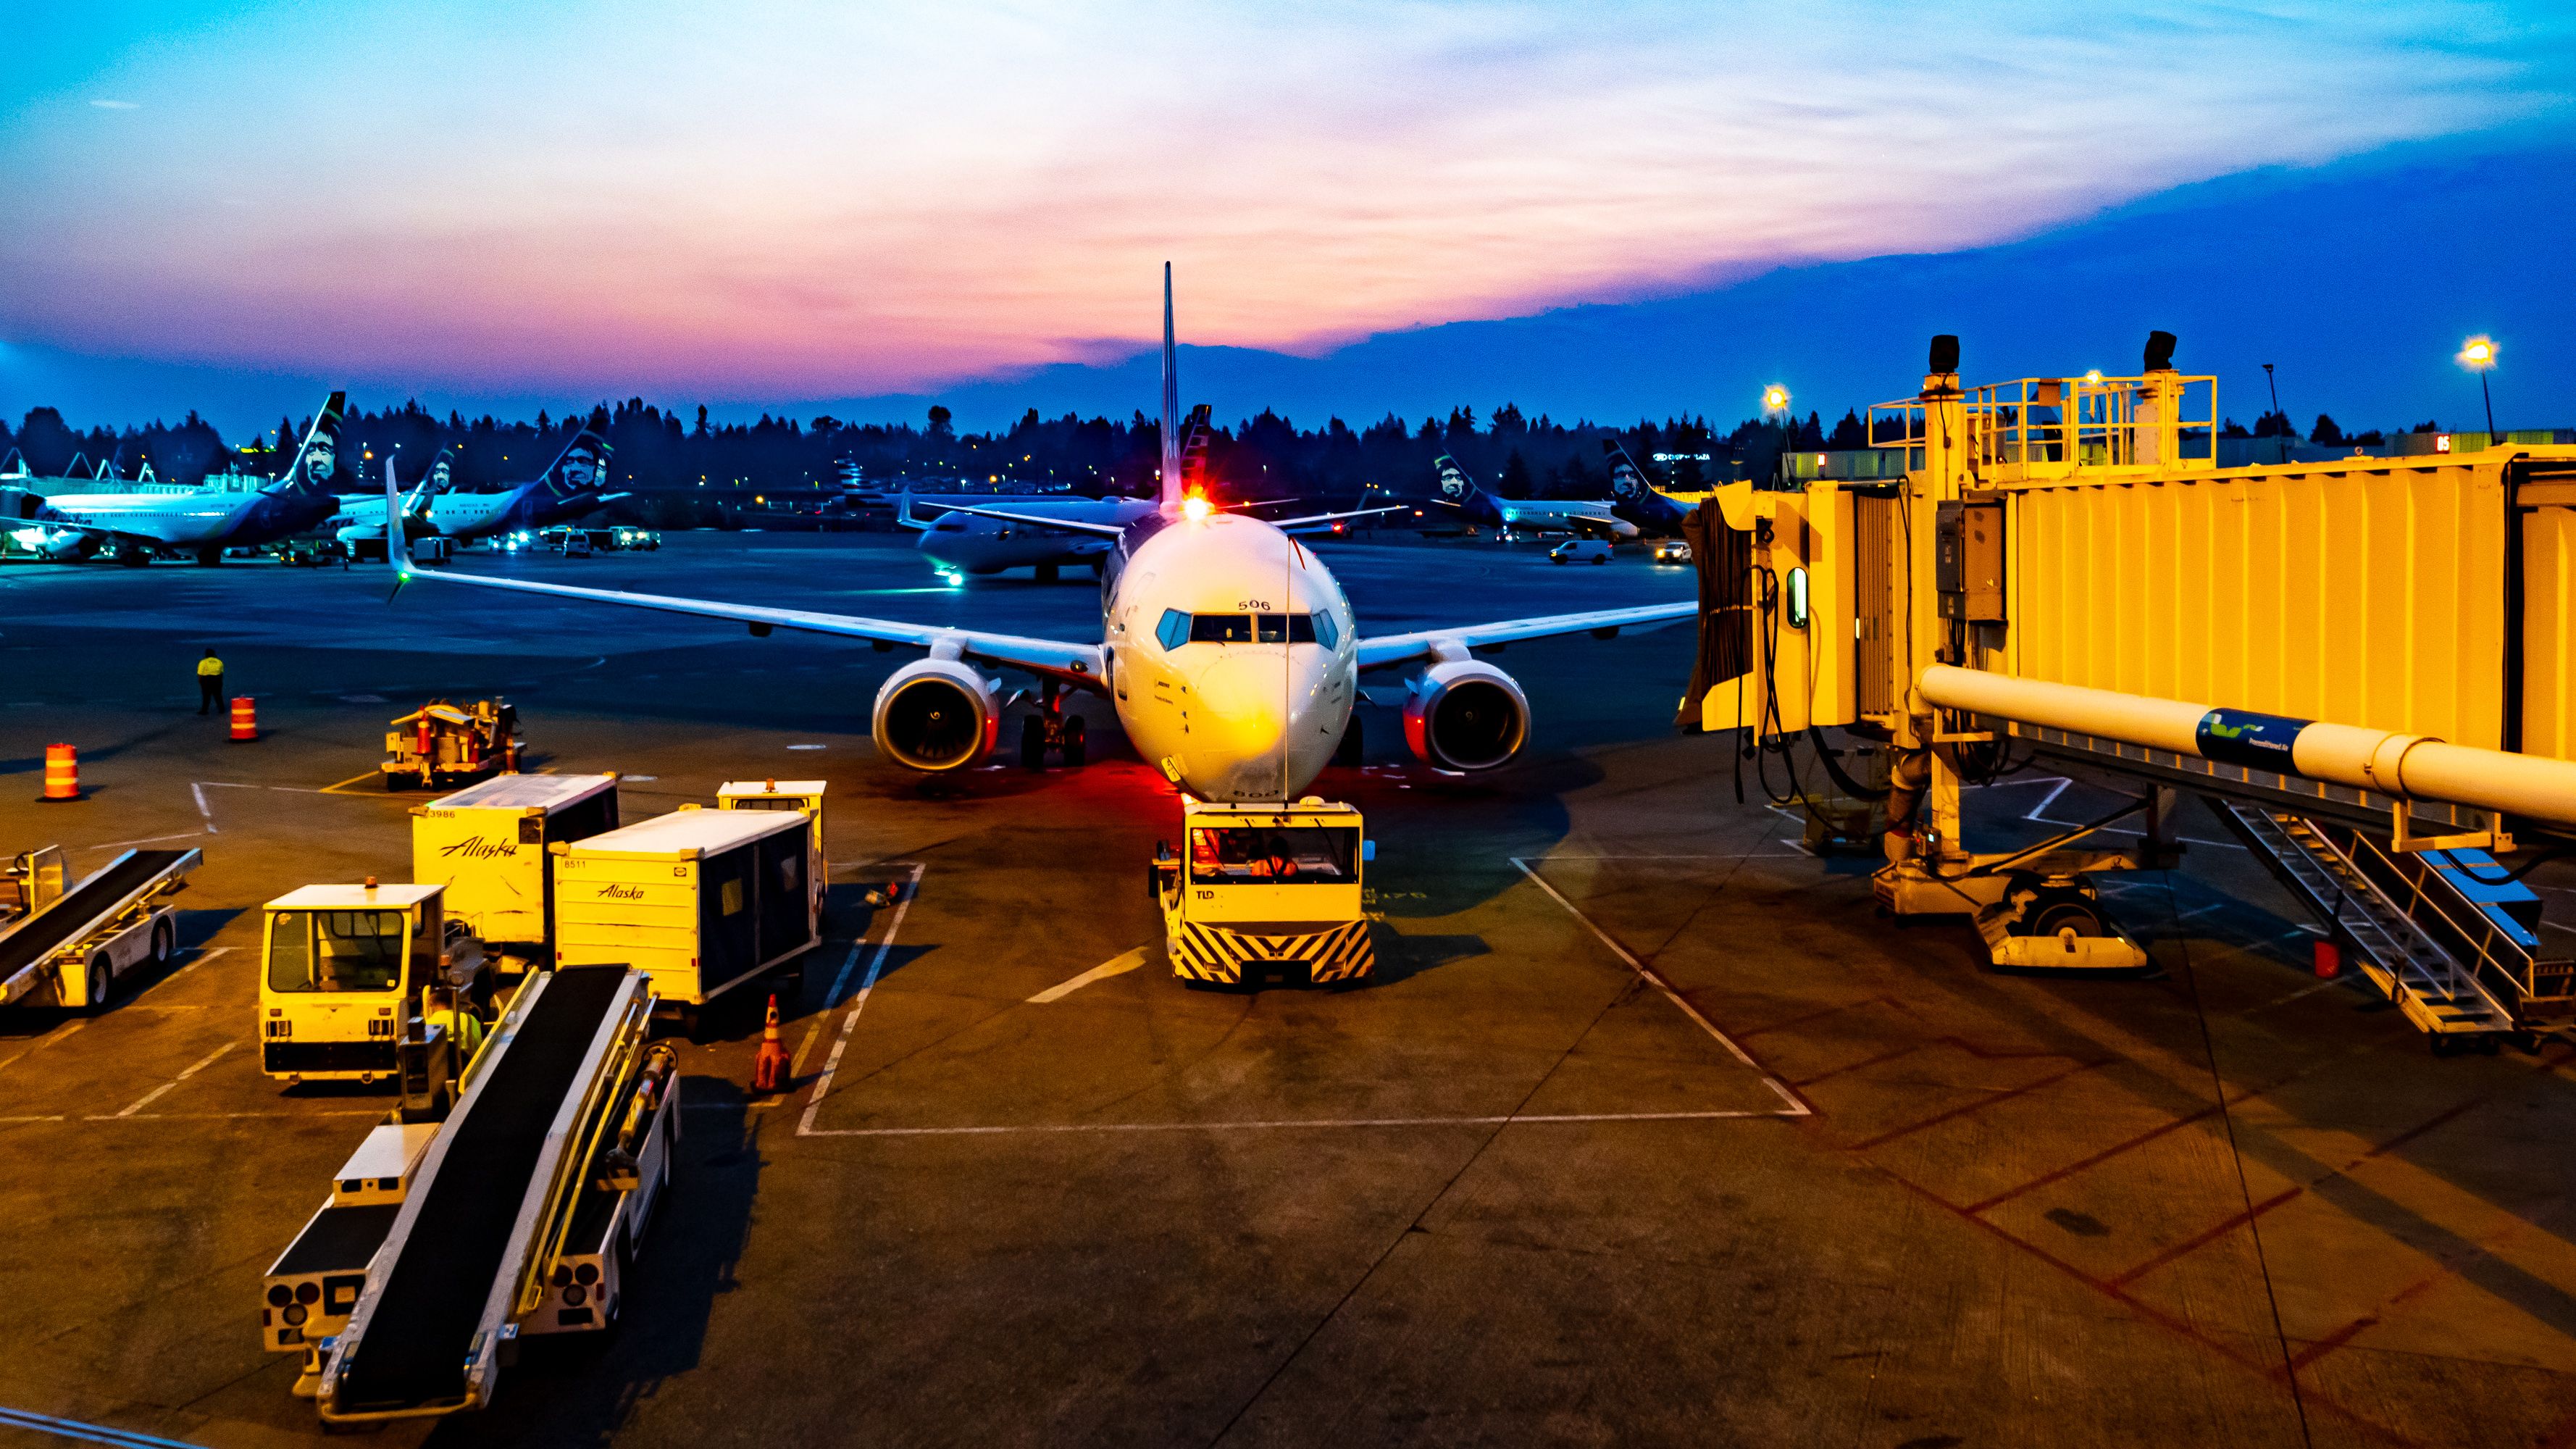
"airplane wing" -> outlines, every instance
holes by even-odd
[[[946,511],[1075,533],[1114,538],[1121,536],[1125,530],[1119,526],[1098,524],[963,505],[951,505]]]
[[[866,640],[883,645],[915,647],[1054,677],[1074,686],[1097,691],[1104,688],[1101,646],[896,621],[483,576],[444,570],[404,573],[404,583],[428,581],[510,591],[742,622],[757,636],[781,628]]]
[[[881,647],[904,645],[1050,676],[1077,687],[1097,691],[1105,689],[1104,651],[1101,646],[806,611],[791,610],[474,575],[446,569],[418,574],[410,570],[393,509],[394,487],[389,473],[386,488],[388,550],[397,572],[397,586],[420,579],[467,586],[558,597],[744,622],[755,636],[783,628],[870,640]]]
[[[1357,663],[1362,670],[1400,665],[1437,656],[1539,638],[1585,633],[1607,638],[1626,628],[1658,627],[1696,618],[1700,611],[1696,601],[1537,617],[1493,623],[1432,629],[1402,634],[1362,638],[1357,645]]]
[[[1273,526],[1285,531],[1314,528],[1356,518],[1407,511],[1408,506],[1381,506],[1363,509],[1326,513],[1273,521]]]

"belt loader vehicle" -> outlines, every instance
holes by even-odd
[[[1151,885],[1165,918],[1167,953],[1176,976],[1191,984],[1258,984],[1269,978],[1318,984],[1356,982],[1373,973],[1374,954],[1365,907],[1363,869],[1375,854],[1357,808],[1310,796],[1293,803],[1231,805],[1185,800],[1182,854],[1161,848],[1152,867]]]
[[[109,1003],[118,980],[142,965],[165,965],[176,952],[177,920],[171,900],[185,885],[185,877],[203,860],[199,850],[128,850],[66,890],[59,849],[50,848],[18,857],[10,872],[14,898],[27,903],[26,914],[0,932],[0,1006],[19,1004],[96,1010]]]
[[[552,844],[588,838],[620,826],[617,775],[503,775],[411,809],[414,880],[445,885],[445,913],[482,942],[485,952],[507,975],[552,964]]]
[[[771,970],[796,963],[820,941],[818,894],[812,887],[816,820],[802,809],[705,810],[692,806],[583,840],[556,845],[555,940],[558,967],[614,961],[647,971],[664,1006],[692,1025],[705,1004]]]
[[[521,1336],[604,1330],[615,1323],[647,1227],[669,1180],[679,1126],[678,1077],[670,1048],[648,1041],[653,1001],[647,976],[622,967],[577,967],[529,975],[463,1076],[462,1091],[443,1121],[379,1125],[342,1168],[329,1198],[265,1275],[259,1316],[263,1349],[304,1355],[295,1393],[315,1399],[323,1422],[336,1426],[440,1415],[487,1406]]]
[[[462,994],[488,994],[487,968],[480,944],[446,915],[443,884],[378,884],[371,879],[361,885],[310,885],[266,904],[259,995],[263,1072],[291,1084],[311,1080],[395,1081],[401,1065],[401,1043],[426,1036],[420,1020],[422,987],[439,984]]]

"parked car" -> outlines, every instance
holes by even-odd
[[[1592,539],[1574,539],[1561,544],[1548,554],[1552,561],[1560,565],[1578,562],[1589,562],[1595,564],[1606,564],[1611,561],[1612,547],[1607,541]]]

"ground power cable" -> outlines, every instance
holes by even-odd
[[[2225,1081],[2220,1071],[2208,1017],[2198,989],[2197,964],[2182,925],[2173,884],[2173,871],[2163,871],[2169,921],[2182,957],[2192,1008],[2202,1036],[2217,1110],[2226,1133],[2231,1160],[2239,1182],[2240,1193],[2282,1359],[2284,1375],[2297,1418],[2303,1447],[2314,1444],[2295,1358],[2291,1352],[2255,1206],[2252,1199]]]

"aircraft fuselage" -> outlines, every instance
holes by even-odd
[[[1348,725],[1355,696],[1357,631],[1348,600],[1328,568],[1305,546],[1263,521],[1220,512],[1201,519],[1151,517],[1131,526],[1107,558],[1103,582],[1105,647],[1113,707],[1138,754],[1197,797],[1219,801],[1295,799],[1331,760]]]

